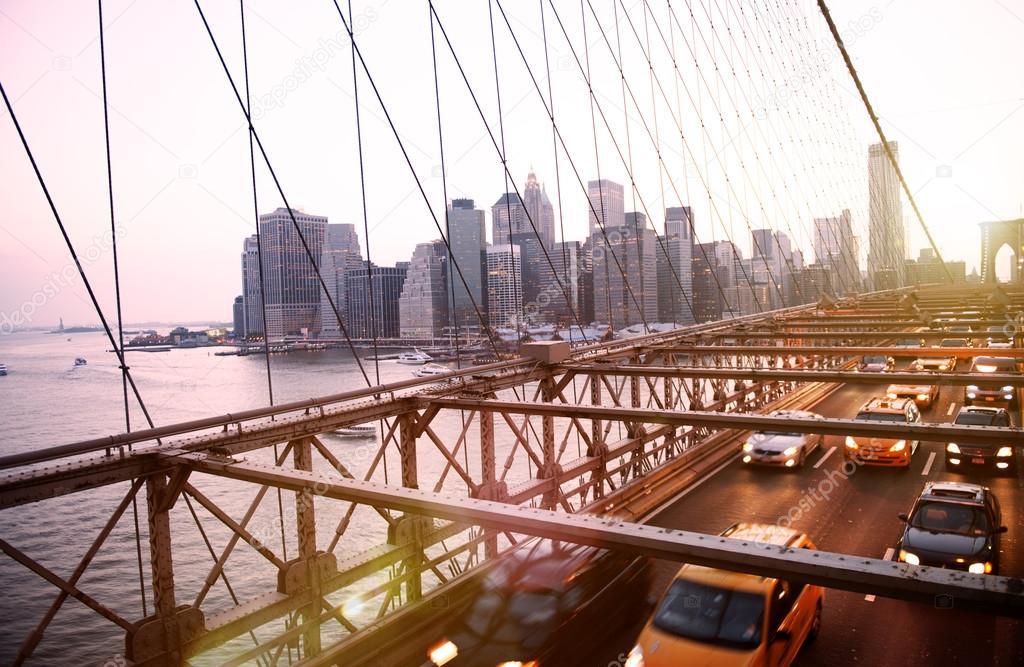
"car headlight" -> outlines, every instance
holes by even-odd
[[[948,370],[949,367],[948,364],[940,364],[939,366],[939,370],[944,371]]]
[[[968,392],[975,392],[978,390],[978,386],[974,385],[968,385],[966,388]]]
[[[444,638],[441,642],[431,647],[428,654],[431,661],[439,667],[453,660],[458,654],[458,647],[451,641]]]
[[[536,661],[520,662],[522,661],[507,661],[507,662],[498,663],[497,667],[538,667],[538,662]]]
[[[885,396],[890,399],[894,399],[898,398],[898,395],[894,392],[890,392]]]
[[[859,446],[852,436],[847,436],[845,440],[845,447],[852,449],[858,449]]]
[[[798,452],[799,448],[798,446],[793,446],[784,450],[783,453],[784,456],[789,457],[794,455]]]
[[[970,565],[968,569],[969,573],[980,574],[987,574],[992,572],[992,564],[989,562],[975,562]]]
[[[889,449],[890,452],[899,452],[904,450],[906,446],[906,440],[899,440],[893,445]]]
[[[1014,454],[1012,448],[1008,446],[1004,446],[999,449],[996,453],[996,457],[1010,457]]]
[[[947,453],[958,454],[962,452],[956,443],[948,443],[946,449]]]
[[[929,399],[930,398],[928,394],[918,394],[917,396],[917,400],[919,400],[924,401]]]
[[[920,560],[918,556],[910,552],[901,549],[899,553],[899,561],[907,563],[913,565],[920,565]]]
[[[1010,393],[1014,391],[1014,387],[1012,386],[1003,386],[1001,391],[1005,392]]]
[[[743,452],[749,452],[753,450],[753,444],[749,442],[745,442],[742,448]]]
[[[627,655],[625,662],[623,663],[623,667],[644,667],[644,662],[643,653],[640,645],[635,645]]]

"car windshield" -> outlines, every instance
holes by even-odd
[[[865,411],[859,413],[855,418],[859,420],[889,422],[906,422],[907,420],[905,414],[901,413],[894,413],[872,412]]]
[[[936,502],[926,502],[919,505],[911,518],[910,525],[917,528],[934,532],[950,533],[967,536],[978,536],[985,535],[988,531],[988,524],[984,512],[979,508],[960,504]]]
[[[515,641],[525,636],[542,642],[554,629],[555,621],[559,607],[559,595],[554,591],[534,591],[489,589],[479,595],[468,612],[465,622],[469,629],[479,636],[495,641]]]
[[[967,347],[965,339],[943,339],[940,344],[940,347]]]
[[[883,364],[887,363],[886,357],[879,355],[870,355],[863,357],[863,363],[868,364]]]
[[[708,643],[752,648],[760,644],[764,613],[764,599],[761,595],[734,591],[704,585],[678,578],[673,582],[653,618],[653,625],[662,631],[678,636]]]
[[[961,412],[954,421],[955,425],[978,425],[989,426],[994,424],[997,413],[971,411],[969,412]]]
[[[975,362],[975,370],[984,373],[1007,372],[1012,372],[1016,371],[1014,359],[990,357],[978,357]]]

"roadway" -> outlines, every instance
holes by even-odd
[[[804,469],[796,471],[746,466],[736,458],[658,511],[649,522],[653,525],[714,534],[739,521],[774,523],[790,515],[793,526],[809,534],[820,549],[879,558],[890,554],[903,530],[897,514],[908,511],[927,481],[950,480],[973,481],[989,485],[1003,506],[1003,521],[1009,530],[1002,540],[1000,574],[1024,577],[1024,485],[1019,477],[967,475],[945,471],[943,457],[945,443],[925,442],[916,451],[909,470],[861,467],[848,476],[843,475],[842,437],[826,437],[823,448],[810,455]],[[1024,622],[838,591],[827,591],[820,637],[801,652],[797,665],[899,664],[907,667],[915,665],[1024,665]],[[865,401],[884,392],[885,385],[845,385],[811,409],[829,417],[852,417]],[[925,422],[951,422],[963,401],[962,388],[944,387],[935,405],[921,413]],[[615,640],[615,647],[582,664],[599,666],[612,665],[631,647],[640,624]],[[678,563],[658,562],[655,569],[655,594],[661,594],[678,568]]]

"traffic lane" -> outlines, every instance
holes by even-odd
[[[842,457],[843,437],[827,437],[824,449],[810,456],[806,468],[794,471],[757,468],[734,462],[655,516],[651,524],[714,534],[738,521],[787,522],[810,535],[822,549],[882,558],[888,549],[894,548],[904,526],[895,516],[909,509],[927,480],[942,478],[942,443],[922,443],[907,471],[864,466],[851,470]],[[822,635],[801,660],[803,664],[845,663],[854,658],[885,664],[899,659],[910,664],[933,664],[927,656],[940,655],[967,662],[978,659],[979,653],[961,646],[963,636],[990,648],[984,653],[996,664],[1013,661],[1020,650],[1021,622],[881,599],[870,602],[862,595],[830,591],[825,609]],[[850,417],[869,399],[884,394],[885,384],[845,386],[811,408],[827,417]],[[948,422],[962,398],[958,392],[946,390],[923,415],[924,421]],[[952,631],[934,634],[930,631],[915,635],[920,641],[906,641],[907,629],[938,612],[937,625],[949,624]],[[655,570],[654,594],[664,591],[679,566],[675,563],[658,563]],[[1005,573],[1024,571],[1014,553],[1005,562]],[[888,610],[899,610],[901,623],[877,620]],[[1019,492],[1014,492],[1010,503],[1004,502],[1005,512],[1016,511]],[[827,455],[817,469],[813,465]]]

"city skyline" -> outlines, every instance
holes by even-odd
[[[234,273],[239,234],[255,232],[245,129],[192,7],[160,7],[158,16],[139,7],[110,7],[119,20],[108,33],[115,205],[128,321],[218,318],[236,293]],[[776,220],[793,221],[792,243],[810,257],[814,220],[850,209],[855,221],[867,220],[863,146],[876,141],[837,59],[830,59],[810,89],[775,90],[765,124],[740,135],[743,144],[800,131],[811,109],[800,95],[830,91],[835,106],[852,112],[833,168],[806,163],[798,150],[783,160],[795,198],[810,202],[795,216],[779,183],[759,182],[752,151],[727,143],[742,126],[727,124],[704,133],[692,108],[679,117],[694,144],[692,157],[678,145],[666,146],[664,179],[639,121],[624,123],[617,75],[608,53],[595,50],[596,89],[618,134],[626,123],[634,133],[635,193],[623,163],[598,123],[598,166],[590,123],[565,123],[561,129],[584,182],[582,188],[563,153],[555,170],[550,124],[505,35],[497,44],[506,63],[500,76],[506,113],[507,165],[518,188],[532,164],[553,206],[556,233],[564,221],[567,240],[584,238],[587,223],[586,179],[602,177],[624,184],[625,209],[646,213],[661,234],[658,211],[681,204],[693,207],[704,237],[746,236],[743,214],[764,227],[760,202]],[[833,11],[890,138],[900,142],[902,167],[945,256],[978,265],[978,222],[1019,217],[1020,203],[1011,185],[1021,181],[1021,166],[1007,157],[1019,153],[1021,118],[1014,97],[1019,73],[991,73],[982,63],[1007,61],[1011,53],[1011,16],[997,4],[929,12],[922,3],[909,0],[873,13],[869,2],[847,2]],[[408,173],[381,167],[396,148],[378,108],[367,102],[364,117],[367,149],[367,220],[364,224],[356,165],[347,38],[329,12],[310,17],[256,5],[251,47],[255,123],[281,176],[288,203],[370,232],[371,257],[384,265],[410,258],[414,245],[437,235]],[[0,55],[16,65],[3,74],[22,123],[77,244],[95,248],[96,260],[85,265],[106,308],[112,301],[103,161],[94,7],[69,7],[66,22],[51,22],[35,4],[13,1],[0,19]],[[367,18],[358,35],[386,101],[393,104],[400,93],[418,100],[394,110],[438,218],[446,200],[469,197],[491,204],[505,189],[499,161],[475,112],[466,110],[443,119],[447,164],[441,171],[436,118],[423,111],[433,103],[433,87],[425,84],[430,45],[409,37],[414,27],[395,4],[355,4],[354,12]],[[0,134],[5,156],[0,194],[11,204],[0,257],[6,268],[0,301],[16,310],[68,265],[68,257],[9,121],[4,117]],[[565,41],[553,40],[551,55],[559,118],[590,118],[588,98]],[[34,312],[31,324],[96,321],[77,278]],[[486,24],[486,10],[458,11],[438,2],[439,15],[458,32],[458,53],[491,48],[482,32],[464,28]],[[386,33],[408,45],[415,76],[386,63],[379,40]],[[256,165],[260,212],[283,205],[263,165]],[[450,107],[465,88],[450,62],[442,63],[441,100]],[[322,57],[322,64],[282,97],[271,94],[292,76],[296,61]],[[647,76],[638,48],[626,43],[627,75],[639,82]],[[209,12],[217,37],[230,38],[235,18],[213,6]],[[493,90],[493,71],[474,62],[467,73],[476,87]],[[919,225],[905,210],[909,256],[923,246]],[[214,272],[182,273],[163,257],[183,257]],[[994,76],[1010,77],[1007,99],[985,96]],[[897,56],[923,75],[910,82],[891,71]],[[909,37],[894,32],[912,16],[929,29]],[[542,43],[524,32],[520,37],[530,58],[543,56]],[[976,44],[966,59],[941,47],[953,40]],[[666,107],[658,111],[665,145],[674,123]],[[173,68],[151,56],[163,48],[179,53]],[[735,194],[721,180],[727,169],[735,174]],[[484,113],[497,120],[493,99],[484,99]],[[702,93],[691,66],[684,79]],[[234,45],[226,55],[233,69],[239,62]],[[526,12],[518,20],[532,26],[538,17]],[[834,194],[825,187],[855,178]],[[698,65],[710,61],[696,44]],[[808,137],[814,147],[823,138],[817,130]],[[749,178],[738,167],[747,158]],[[937,67],[918,67],[926,57]],[[153,35],[154,17],[164,26]],[[856,229],[866,248],[867,233]]]

